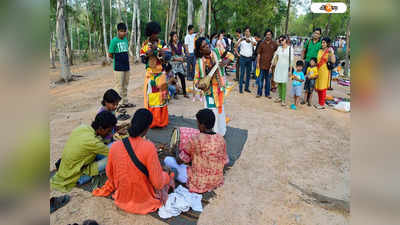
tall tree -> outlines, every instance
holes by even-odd
[[[133,10],[132,25],[132,29],[130,41],[129,48],[129,53],[133,58],[135,55],[135,47],[137,34],[136,33],[137,26],[136,19],[137,10],[135,0],[133,2]]]
[[[207,8],[207,4],[208,0],[201,0],[202,4],[201,17],[200,21],[200,25],[201,35],[204,35],[205,31],[206,24]]]
[[[288,33],[288,25],[289,21],[290,13],[291,0],[288,0],[287,13],[286,19],[285,30],[285,35],[289,34]]]
[[[151,20],[151,0],[148,0],[148,22],[152,21]]]
[[[57,0],[57,25],[56,23],[57,31],[57,35],[59,52],[59,56],[61,68],[61,75],[62,79],[66,82],[68,82],[71,80],[72,76],[69,65],[66,55],[65,36],[65,19],[64,15],[65,11],[65,0]]]
[[[211,0],[209,0],[208,5],[208,35],[211,39]]]
[[[170,6],[168,16],[169,14],[169,23],[168,29],[166,33],[168,38],[168,34],[174,30],[176,30],[176,18],[177,8],[178,0],[170,0]],[[166,40],[167,42],[167,39]]]
[[[106,28],[105,17],[105,13],[104,0],[101,0],[102,12],[102,16],[103,32],[104,47],[105,53],[105,60],[108,64],[109,63],[108,50],[107,37]]]
[[[65,25],[65,30],[67,46],[67,56],[69,65],[73,65],[73,54],[71,46],[71,37],[70,33],[68,20],[71,21],[66,9],[67,3],[69,1],[65,0],[65,4],[64,8],[65,8],[64,16],[65,20],[64,19]]]
[[[325,31],[325,36],[329,36],[330,23],[331,21],[332,13],[329,13],[328,18],[328,20],[326,24]]]
[[[123,20],[127,27],[127,30],[129,30],[128,17],[128,16],[127,12],[129,7],[128,6],[127,0],[124,1],[125,11],[124,9],[125,13],[125,19]]]
[[[140,39],[141,35],[141,31],[140,26],[141,22],[140,17],[140,9],[139,0],[135,0],[136,8],[136,12],[137,20],[136,18],[137,26],[137,30],[136,43],[136,47],[135,62],[137,63],[139,60],[139,51],[141,47]]]
[[[122,0],[117,0],[118,14],[118,22],[119,24],[122,20],[123,21],[121,13],[121,5],[120,1]]]
[[[53,42],[54,32],[50,32],[50,49],[49,47],[50,53],[50,59],[51,67],[49,67],[53,69],[56,68],[55,63],[55,58],[54,54],[55,55],[53,51]]]
[[[89,38],[88,41],[88,49],[91,54],[92,50],[92,42],[91,27],[89,15],[89,1],[87,1],[86,4],[86,11],[87,9],[86,17],[87,29]]]
[[[112,29],[113,31],[112,23],[113,25],[112,20],[112,13],[113,9],[112,4],[112,0],[109,1],[110,7],[110,27],[109,31],[110,41],[111,41],[113,37],[112,36]]]
[[[187,26],[188,26],[193,24],[193,0],[188,0],[187,16]]]
[[[165,27],[164,40],[167,41],[168,37],[168,28],[169,28],[168,24],[170,15],[168,14],[170,14],[170,10],[172,6],[171,7],[172,3],[172,0],[166,0],[166,2],[169,2],[169,6],[166,10],[166,18]]]

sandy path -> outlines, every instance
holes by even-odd
[[[326,210],[302,201],[300,192],[289,185],[288,181],[328,196],[348,200],[350,199],[350,115],[331,110],[320,111],[306,106],[296,111],[285,108],[265,98],[255,99],[255,88],[251,88],[254,93],[239,95],[237,88],[228,97],[225,105],[227,114],[232,120],[228,125],[249,130],[249,136],[241,156],[226,176],[225,185],[217,190],[217,197],[206,207],[199,220],[199,224],[336,224],[349,224],[349,216]],[[50,169],[54,168],[54,163],[61,155],[63,147],[71,130],[81,123],[89,123],[99,105],[103,92],[112,86],[113,75],[110,67],[92,65],[88,70],[82,69],[78,72],[86,78],[64,85],[58,85],[50,90],[51,101],[50,112],[51,146]],[[102,224],[164,224],[149,216],[130,215],[117,209],[109,199],[91,197],[90,193],[75,188],[71,193],[72,199],[70,203],[50,216],[51,224],[66,224],[76,222],[80,223],[86,219],[95,219]],[[133,66],[129,88],[129,99],[140,107],[144,106],[142,90],[144,71],[143,65]],[[169,104],[169,113],[194,118],[195,113],[202,107],[202,103],[182,98]],[[335,96],[345,97],[346,89],[334,85],[335,91],[329,92]],[[50,196],[61,195],[56,191],[52,191]],[[52,71],[50,75],[54,75],[57,71]],[[313,100],[317,100],[316,94]],[[293,99],[289,98],[289,104]],[[131,108],[130,113],[135,112]]]

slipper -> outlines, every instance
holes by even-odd
[[[68,195],[64,195],[62,196],[56,197],[52,197],[50,200],[50,213],[52,213],[62,207],[66,205],[70,200],[70,196]]]
[[[121,114],[119,114],[117,118],[117,120],[124,121],[129,119],[130,117],[131,116],[125,113]]]
[[[116,111],[120,113],[127,113],[127,110],[125,108],[121,108],[119,107]]]
[[[128,104],[123,104],[119,107],[124,108],[131,108],[136,107],[136,105],[131,103],[126,103]]]

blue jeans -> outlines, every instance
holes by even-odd
[[[239,85],[239,89],[241,93],[243,90],[243,84],[244,74],[246,70],[246,77],[245,90],[249,90],[250,73],[252,65],[252,59],[253,58],[249,57],[240,56],[239,65],[240,63],[240,70]]]
[[[193,81],[194,77],[195,69],[196,62],[194,53],[190,53],[187,57],[187,80],[192,81]]]
[[[102,155],[98,154],[97,156],[96,154],[95,162],[93,163],[98,163],[98,167],[99,173],[104,171],[106,167],[107,163],[107,156]],[[84,174],[78,179],[77,184],[80,185],[84,184],[90,181],[92,177],[88,175]]]
[[[264,79],[265,81],[265,95],[266,97],[270,96],[270,91],[271,87],[270,84],[270,80],[272,76],[273,75],[269,73],[269,70],[266,70],[260,69],[260,75],[258,78],[258,88],[257,95],[262,96],[262,92],[264,84]]]
[[[173,85],[168,85],[168,90],[171,97],[175,96],[176,92],[176,87]]]
[[[254,74],[255,74],[255,72],[257,64],[256,60],[253,60],[252,62],[252,66],[251,73]]]

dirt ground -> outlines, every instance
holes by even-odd
[[[331,197],[350,201],[350,113],[344,113],[329,109],[319,111],[312,107],[303,106],[296,111],[283,107],[264,97],[255,99],[256,88],[251,80],[251,92],[239,95],[238,88],[234,89],[226,99],[225,110],[231,120],[228,125],[248,130],[248,138],[241,155],[231,170],[226,173],[224,186],[216,190],[217,196],[204,210],[200,217],[198,224],[253,224],[286,225],[298,224],[309,225],[335,225],[349,224],[349,215],[336,211],[331,211],[303,200],[308,198],[289,184],[291,182],[301,187]],[[81,123],[89,124],[100,105],[101,98],[105,90],[113,87],[113,75],[111,66],[103,66],[99,62],[83,64],[72,67],[73,74],[85,76],[68,84],[53,84],[59,77],[59,69],[50,69],[50,110],[49,114],[51,135],[50,171],[54,169],[54,162],[61,156],[64,145],[71,131]],[[165,224],[150,216],[134,215],[123,212],[116,207],[111,200],[92,196],[88,192],[75,188],[71,193],[71,201],[64,207],[50,215],[51,224],[81,223],[87,219],[96,219],[101,225],[124,224],[140,225],[149,224]],[[144,68],[142,64],[131,66],[131,76],[128,89],[130,102],[137,104],[136,108],[127,110],[131,114],[143,105],[143,92]],[[179,101],[174,99],[169,106],[169,113],[195,119],[195,114],[204,104],[180,97]],[[346,97],[350,89],[334,84],[334,90],[327,93],[339,97]],[[49,196],[57,196],[63,193],[52,190]],[[288,106],[293,102],[292,98],[288,95]],[[318,97],[315,93],[313,100],[317,102]],[[230,80],[235,77],[232,72]]]

